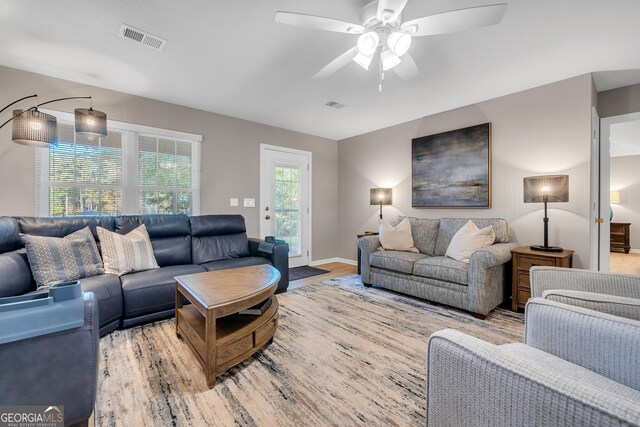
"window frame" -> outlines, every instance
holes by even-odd
[[[100,184],[68,183],[54,183],[50,181],[49,167],[50,153],[49,149],[36,149],[35,161],[36,171],[35,183],[36,189],[36,216],[50,217],[50,188],[55,187],[105,189],[119,188],[122,193],[122,206],[120,215],[141,215],[142,209],[139,192],[150,187],[140,186],[139,180],[138,157],[138,136],[150,136],[190,143],[192,147],[191,188],[180,190],[192,193],[192,210],[191,215],[200,215],[200,191],[201,149],[202,135],[188,133],[116,121],[109,119],[107,123],[108,130],[122,133],[122,182],[120,186]],[[55,116],[59,123],[74,126],[75,114],[53,110],[43,109],[41,111]],[[176,191],[171,187],[157,186],[158,191]]]

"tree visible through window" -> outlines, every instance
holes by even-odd
[[[158,135],[139,132],[130,128],[142,128],[121,123],[122,129],[110,125],[107,137],[91,136],[75,133],[72,123],[62,123],[58,121],[58,142],[50,146],[48,151],[42,150],[37,151],[37,213],[43,216],[68,216],[138,214],[193,214],[199,198],[199,189],[197,183],[199,145],[197,141],[183,140],[164,137],[160,134],[172,132],[158,130]]]

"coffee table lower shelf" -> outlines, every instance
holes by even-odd
[[[258,316],[233,314],[233,315],[217,318],[211,315],[207,316],[201,314],[193,304],[180,307],[176,312],[176,332],[191,348],[206,374],[208,385],[211,389],[215,383],[215,378],[234,366],[245,360],[266,345],[273,337],[277,328],[278,318],[278,302],[276,297],[272,296],[272,304],[262,315]]]

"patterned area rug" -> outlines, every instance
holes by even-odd
[[[200,366],[186,344],[177,339],[173,319],[114,332],[100,341],[101,358],[95,423],[99,426],[214,426],[387,425],[409,426],[425,424],[426,399],[425,390],[427,340],[430,334],[444,328],[454,328],[497,344],[521,341],[523,334],[523,316],[503,309],[494,310],[485,320],[479,320],[464,312],[375,288],[364,288],[358,275],[350,275],[298,288],[278,296],[280,307],[279,327],[272,344],[248,360],[221,376],[213,389],[208,389]]]

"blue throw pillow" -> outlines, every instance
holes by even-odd
[[[39,288],[47,287],[56,282],[77,280],[82,278],[104,274],[104,266],[90,228],[86,227],[62,238],[19,234],[26,248],[29,262],[34,278]]]

